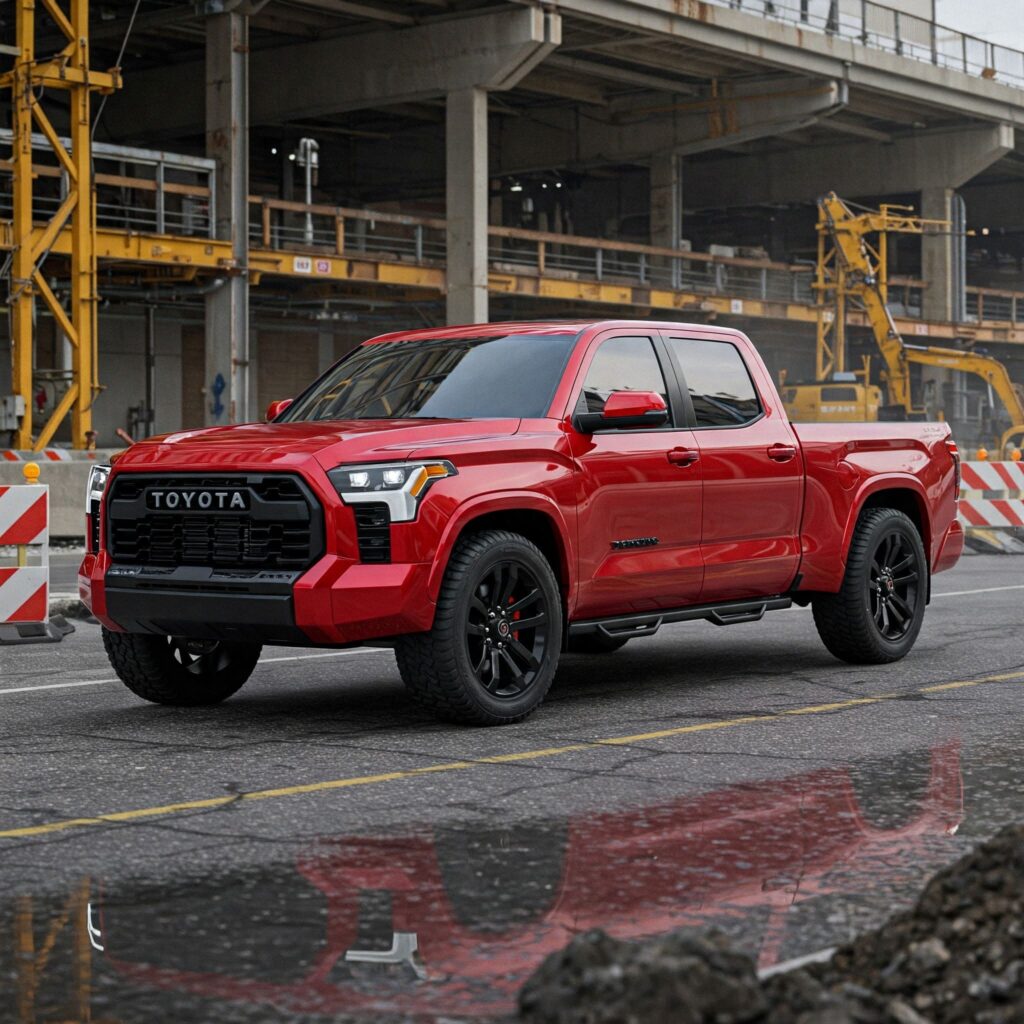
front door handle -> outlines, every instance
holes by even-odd
[[[787,462],[795,458],[797,454],[797,448],[792,445],[777,443],[770,446],[767,450],[767,454],[773,461],[782,462]]]
[[[672,464],[682,467],[686,467],[696,462],[700,458],[699,451],[693,449],[679,448],[675,448],[667,452],[668,461]]]

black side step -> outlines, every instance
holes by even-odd
[[[734,601],[715,604],[692,606],[649,613],[641,613],[604,619],[583,620],[569,625],[569,635],[576,636],[598,633],[612,639],[625,639],[653,635],[663,624],[682,621],[705,620],[721,626],[760,621],[767,611],[787,609],[793,604],[789,596],[774,596],[766,599]]]

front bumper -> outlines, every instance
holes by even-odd
[[[431,563],[362,564],[341,556],[326,555],[305,573],[257,572],[248,575],[187,566],[172,570],[112,566],[106,552],[86,555],[79,572],[79,596],[104,626],[115,631],[280,644],[337,646],[428,630],[433,623],[434,607],[427,590]]]

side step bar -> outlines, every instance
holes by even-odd
[[[767,611],[788,609],[792,604],[792,599],[783,595],[764,599],[735,601],[716,604],[702,605],[577,622],[569,625],[569,635],[574,637],[588,634],[599,633],[611,639],[626,639],[653,635],[664,624],[684,621],[705,620],[721,626],[760,621]]]

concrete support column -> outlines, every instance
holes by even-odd
[[[682,159],[675,151],[665,151],[653,154],[650,165],[650,245],[678,249],[682,236]]]
[[[319,331],[317,335],[318,365],[318,373],[323,374],[332,366],[336,360],[335,355],[335,345],[333,333],[325,331]]]
[[[216,238],[231,240],[234,267],[223,285],[207,294],[205,320],[205,423],[213,424],[251,420],[249,376],[250,350],[248,296],[248,138],[249,134],[247,17],[236,12],[209,16],[206,22],[206,154],[217,161],[214,200]]]
[[[926,284],[922,304],[922,314],[925,319],[939,321],[950,321],[953,317],[954,293],[957,283],[954,279],[954,238],[951,230],[922,236],[922,277]],[[952,221],[953,188],[931,187],[921,190],[921,214],[923,218]]]
[[[447,280],[447,320],[449,324],[483,323],[488,321],[487,261],[488,193],[487,95],[485,88],[473,87],[447,93],[446,110],[446,156]]]

